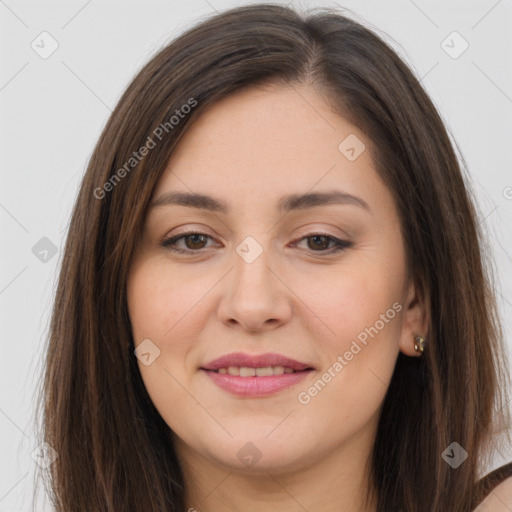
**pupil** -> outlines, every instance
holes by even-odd
[[[316,248],[322,248],[321,249],[327,248],[329,242],[325,236],[323,235],[316,235],[312,237],[309,237],[315,241],[314,243],[317,244],[318,240],[319,239],[323,239],[324,243],[319,247],[319,245],[316,245]]]
[[[199,237],[199,239],[204,238],[204,236],[199,234],[192,234],[187,237],[189,241],[192,240],[192,245],[197,244],[202,244],[200,243],[205,241],[203,240],[198,240]],[[198,247],[193,247],[191,248],[195,249]],[[189,243],[188,245],[190,245]]]

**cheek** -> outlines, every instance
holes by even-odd
[[[340,420],[352,422],[363,421],[363,416],[367,419],[378,409],[384,397],[392,375],[398,353],[402,310],[401,298],[402,280],[401,267],[385,268],[386,258],[370,263],[361,256],[360,265],[317,276],[308,283],[303,279],[299,294],[308,298],[307,305],[315,315],[311,315],[311,335],[317,345],[322,358],[322,368],[313,386],[301,389],[297,400],[303,405],[310,406],[321,415],[323,411],[332,410],[329,416],[333,421],[333,427]]]
[[[205,294],[212,285],[210,277],[203,276],[198,278],[185,279],[180,275],[169,265],[156,259],[153,261],[149,260],[132,268],[127,285],[127,296],[129,313],[136,344],[140,340],[141,336],[152,337],[163,345],[167,339],[174,337],[174,333],[181,328],[182,321],[186,323],[188,327],[195,325],[195,306]]]
[[[127,282],[127,302],[135,348],[145,342],[151,353],[151,363],[147,365],[138,357],[138,366],[145,386],[154,404],[164,417],[172,416],[168,413],[176,408],[194,408],[194,403],[183,389],[183,385],[187,386],[189,376],[195,369],[195,361],[189,355],[197,345],[204,322],[201,299],[213,285],[212,276],[200,276],[193,279],[184,279],[164,261],[154,258],[133,264]],[[153,354],[158,354],[153,360]],[[152,342],[148,345],[148,338]]]
[[[322,366],[315,380],[297,390],[297,402],[302,405],[300,417],[307,418],[315,424],[320,418],[326,430],[339,431],[341,436],[355,436],[379,411],[388,388],[396,362],[401,318],[401,305],[394,300],[393,293],[381,282],[362,279],[354,276],[353,280],[347,279],[338,287],[314,296],[321,297],[315,305],[322,306],[320,316],[333,332],[322,338],[320,349],[322,360]],[[317,340],[321,339],[318,333],[312,332]]]
[[[378,266],[361,265],[349,268],[317,273],[308,277],[294,278],[294,291],[303,301],[308,308],[309,324],[315,335],[315,341],[321,340],[322,348],[332,356],[331,348],[345,350],[349,348],[350,342],[357,339],[363,343],[377,335],[381,338],[394,338],[398,345],[398,335],[400,327],[401,293],[403,282],[399,266],[392,272],[383,270]]]
[[[133,335],[134,345],[139,354],[150,353],[150,358],[138,357],[138,365],[145,385],[153,401],[158,400],[159,390],[168,387],[172,378],[166,372],[168,365],[168,361],[181,351],[178,344],[171,347],[166,346],[164,341],[173,331],[173,326],[182,315],[183,301],[175,300],[176,296],[182,296],[174,280],[168,278],[157,265],[148,262],[141,264],[137,263],[132,266],[127,282],[127,304]]]

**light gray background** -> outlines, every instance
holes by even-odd
[[[0,201],[1,246],[0,301],[2,332],[0,359],[0,512],[30,510],[35,464],[30,455],[36,447],[33,429],[33,394],[37,386],[54,285],[72,205],[93,146],[114,105],[137,70],[165,43],[209,13],[253,2],[218,0],[111,2],[96,0],[55,2],[0,1],[1,62],[0,66],[1,172]],[[512,0],[450,1],[417,0],[389,1],[341,1],[337,4],[353,10],[357,19],[391,36],[387,39],[403,56],[425,85],[466,159],[479,206],[481,223],[488,231],[496,263],[498,293],[507,341],[511,346],[512,281],[511,270],[512,229],[510,223],[512,215],[511,131],[512,119]],[[441,43],[455,30],[469,43],[469,48],[455,60],[445,52]],[[30,47],[33,40],[42,47],[39,36],[45,30],[59,43],[56,52],[45,60]],[[31,250],[45,236],[55,245],[58,253],[42,262]],[[290,2],[297,7],[332,6],[334,2],[296,1]],[[452,38],[446,42],[457,52],[462,41]],[[40,499],[39,511],[52,510]],[[506,454],[495,460],[494,467],[505,460]]]

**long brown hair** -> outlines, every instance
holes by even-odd
[[[184,482],[178,461],[169,441],[168,428],[149,398],[138,370],[126,300],[126,278],[152,193],[172,152],[191,123],[212,104],[241,88],[267,84],[309,85],[323,95],[333,108],[368,135],[377,171],[392,192],[400,216],[409,273],[426,300],[430,319],[427,349],[422,358],[409,358],[400,353],[383,406],[369,475],[376,486],[378,511],[469,512],[478,499],[475,486],[492,443],[494,408],[506,419],[504,386],[507,376],[501,364],[504,352],[485,244],[463,171],[438,112],[413,73],[378,35],[334,9],[316,9],[303,15],[289,8],[271,4],[257,4],[225,11],[199,23],[161,50],[135,77],[116,106],[94,150],[77,197],[67,237],[53,311],[40,400],[42,437],[59,455],[50,467],[45,481],[57,511],[184,511]],[[468,453],[467,460],[454,470],[441,455],[455,441]]]

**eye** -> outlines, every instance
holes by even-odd
[[[186,233],[174,236],[163,241],[161,245],[166,248],[170,249],[177,252],[188,253],[197,251],[204,248],[206,240],[211,238],[210,236],[202,233],[194,232]],[[183,240],[185,243],[185,248],[177,246],[177,242]]]
[[[329,254],[341,251],[352,246],[351,242],[341,240],[330,235],[319,233],[315,233],[306,236],[299,239],[299,243],[306,239],[308,248],[313,252],[317,252]],[[328,246],[332,243],[331,247]]]
[[[206,247],[207,240],[213,238],[203,233],[197,232],[190,232],[177,235],[167,239],[161,243],[162,246],[176,252],[192,254],[191,253],[199,252]],[[341,240],[333,236],[321,233],[314,233],[298,239],[298,243],[307,240],[308,249],[313,252],[329,254],[341,251],[352,246],[351,242]],[[184,242],[185,247],[179,246],[178,242]]]

